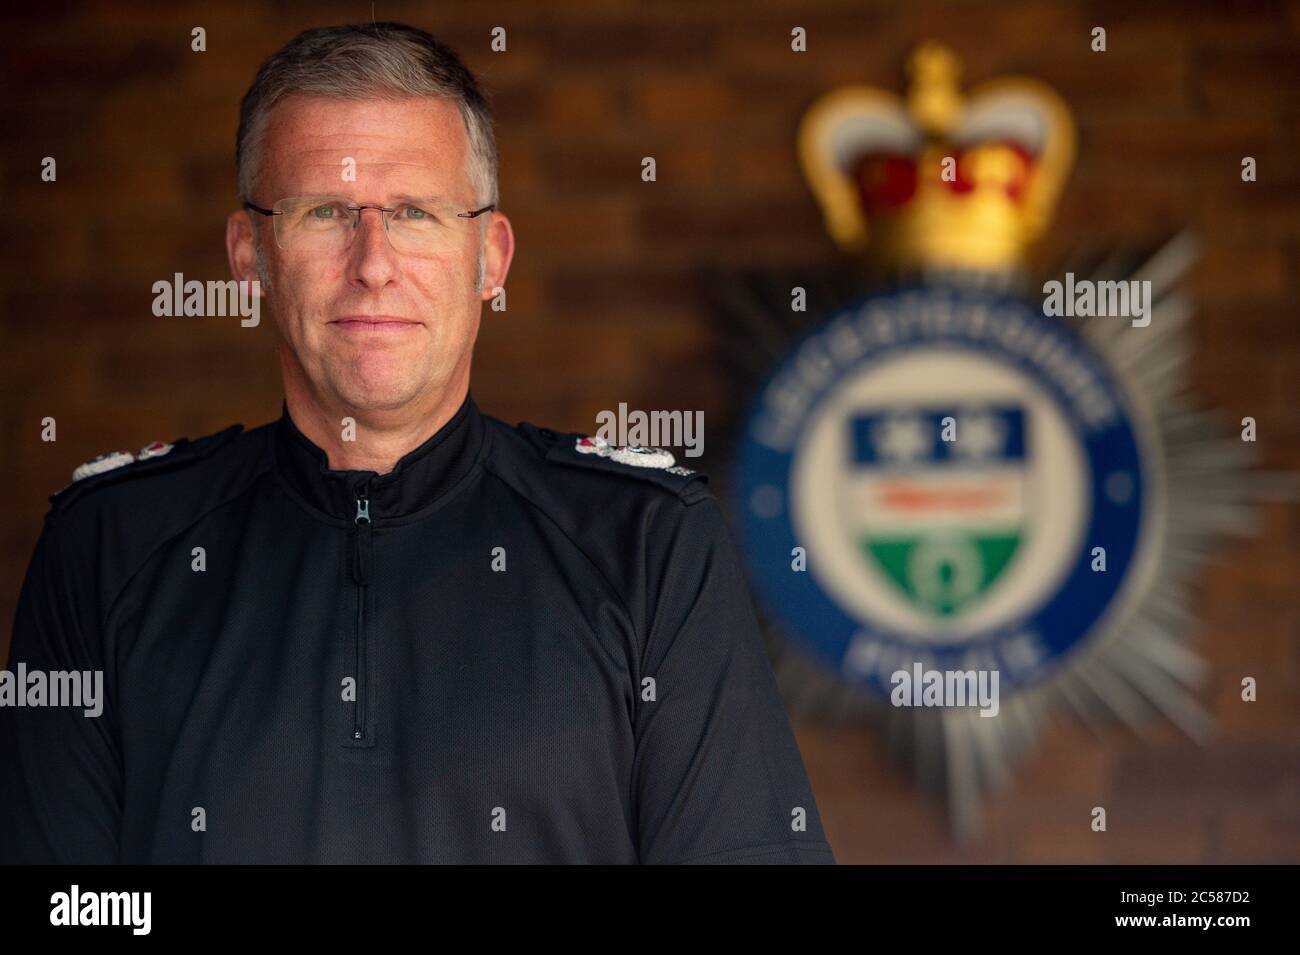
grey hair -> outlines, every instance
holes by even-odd
[[[451,48],[423,30],[393,22],[375,23],[310,29],[301,33],[263,63],[241,102],[236,145],[236,166],[241,199],[254,202],[253,187],[260,171],[261,147],[269,114],[275,104],[288,95],[301,93],[353,100],[387,96],[421,96],[449,98],[457,103],[465,124],[469,148],[467,173],[475,191],[477,205],[498,204],[498,156],[489,104],[476,79]]]

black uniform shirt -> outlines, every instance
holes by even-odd
[[[325,456],[287,416],[251,431],[234,427],[74,484],[55,496],[21,593],[8,669],[104,671],[105,704],[98,718],[69,707],[0,707],[0,861],[173,862],[832,862],[804,769],[769,666],[736,555],[717,503],[699,474],[629,465],[574,449],[577,436],[493,420],[468,397],[453,419],[388,473],[330,470]]]

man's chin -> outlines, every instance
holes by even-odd
[[[345,406],[357,413],[386,412],[399,410],[412,404],[420,390],[408,382],[378,380],[365,382],[350,382],[345,386],[336,390]]]

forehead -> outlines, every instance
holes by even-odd
[[[457,195],[471,189],[467,173],[468,139],[460,109],[451,99],[422,97],[350,100],[294,94],[277,103],[269,114],[262,145],[261,182],[275,197],[316,192],[363,193],[370,198],[383,198],[383,193],[421,194],[427,192]],[[350,159],[355,163],[355,182],[345,177]]]

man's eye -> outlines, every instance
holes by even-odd
[[[412,206],[406,206],[401,211],[402,217],[411,220],[423,220],[432,217],[425,210]]]
[[[337,211],[334,205],[321,205],[311,209],[308,214],[311,218],[328,220],[335,217]]]

